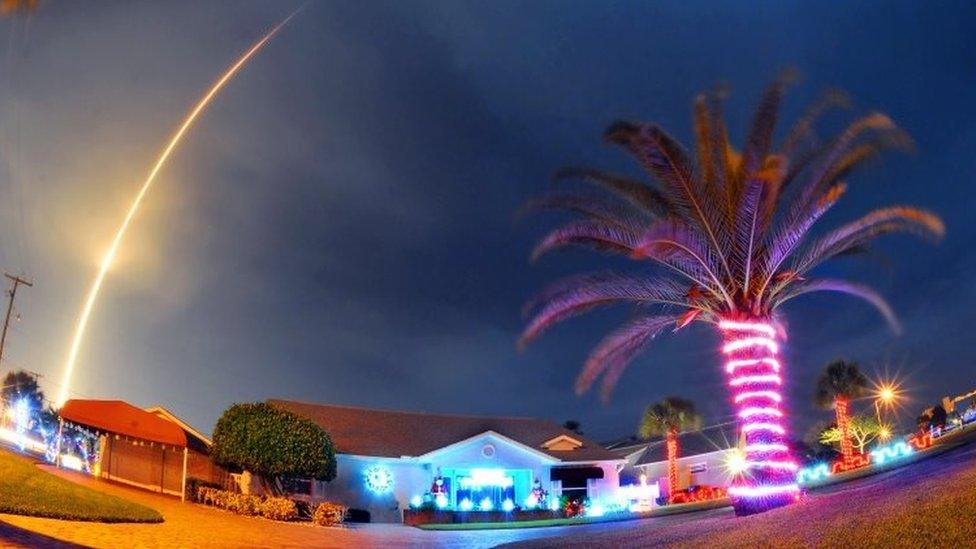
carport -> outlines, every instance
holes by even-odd
[[[62,422],[68,422],[88,428],[99,434],[99,469],[97,473],[100,477],[154,491],[185,497],[188,449],[186,433],[179,425],[120,400],[87,400],[73,399],[66,402],[59,413]]]

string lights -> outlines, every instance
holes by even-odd
[[[783,398],[778,389],[784,383],[780,373],[783,367],[777,356],[780,347],[776,340],[777,330],[771,323],[759,321],[723,320],[718,324],[725,340],[721,350],[727,359],[725,369],[730,378],[727,384],[734,389],[733,401],[738,409],[736,414],[740,421],[740,429],[746,439],[743,458],[736,463],[741,472],[728,490],[738,514],[752,514],[785,504],[799,496],[799,486],[795,480],[799,466],[792,458],[783,421],[785,414],[780,408]]]

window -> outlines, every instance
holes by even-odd
[[[707,462],[702,462],[689,465],[690,473],[694,474],[707,472],[708,468],[707,466]]]

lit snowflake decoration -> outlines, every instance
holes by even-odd
[[[374,465],[364,470],[365,483],[368,489],[373,492],[379,494],[389,493],[393,487],[393,474],[387,467],[380,465]]]

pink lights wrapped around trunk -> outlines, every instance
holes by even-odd
[[[789,449],[783,412],[780,408],[783,398],[778,388],[783,384],[779,373],[783,366],[777,356],[780,347],[775,338],[778,330],[769,323],[759,320],[720,321],[719,327],[724,339],[722,351],[727,360],[725,365],[741,431],[745,436],[746,469],[728,490],[737,515],[748,515],[788,504],[796,499],[799,489],[795,481],[795,472],[798,467]]]

